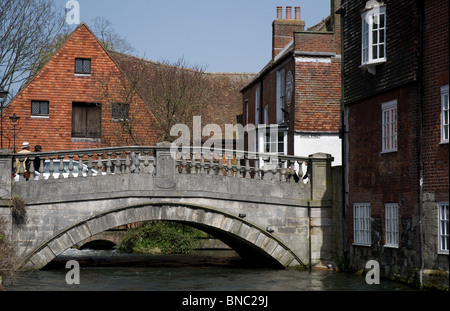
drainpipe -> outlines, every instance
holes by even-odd
[[[418,48],[419,52],[418,65],[418,77],[419,107],[419,178],[419,230],[420,252],[420,261],[419,280],[421,287],[423,283],[424,257],[424,244],[423,221],[423,177],[424,173],[423,152],[423,92],[424,94],[423,85],[423,40],[424,18],[424,0],[418,0],[419,12],[419,33]]]
[[[346,1],[345,0],[341,2],[341,7],[335,12],[341,16],[341,21],[340,25],[341,29],[341,110],[340,117],[341,127],[340,131],[341,145],[342,173],[341,179],[342,185],[341,196],[342,194],[342,215],[341,213],[342,221],[341,220],[342,228],[342,242],[343,258],[344,262],[347,262],[347,254],[348,256],[346,230],[347,232],[346,212],[347,188],[346,190],[347,178],[346,174],[347,166],[347,158],[346,147],[347,149],[346,141],[348,133],[345,120],[345,102],[344,98],[345,94],[344,89],[344,62],[345,58],[344,51],[344,20],[346,11],[345,8]]]

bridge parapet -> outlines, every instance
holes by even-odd
[[[14,178],[15,182],[22,182],[27,180],[58,179],[61,175],[65,178],[76,178],[93,177],[102,175],[138,174],[149,174],[159,177],[174,177],[178,174],[217,175],[239,178],[285,182],[294,182],[294,175],[307,178],[312,172],[302,172],[302,163],[308,163],[308,168],[316,158],[312,157],[298,157],[284,155],[220,149],[211,150],[200,147],[183,147],[181,151],[166,145],[146,147],[137,146],[74,150],[18,154],[11,154],[7,155],[16,159],[13,164],[17,163],[18,169]],[[29,177],[25,174],[26,168],[31,176]],[[37,170],[36,163],[40,164]]]

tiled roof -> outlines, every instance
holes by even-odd
[[[239,90],[252,79],[256,75],[249,73],[217,73],[205,72],[211,79],[215,94],[213,101],[208,105],[204,111],[199,111],[198,115],[202,116],[202,126],[211,123],[218,124],[223,128],[224,124],[236,124],[239,116],[242,115],[242,96]],[[166,64],[160,63],[137,57],[113,52],[109,52],[110,56],[115,62],[121,71],[130,79],[138,68],[143,69],[144,78],[149,79],[153,66],[167,66]],[[138,89],[137,91],[144,101],[151,106],[151,99],[144,89]]]

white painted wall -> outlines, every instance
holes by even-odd
[[[321,133],[314,133],[310,134],[302,133],[294,133],[294,156],[304,156],[306,157],[312,154],[321,152],[330,154],[334,157],[334,161],[332,162],[332,166],[337,166],[342,165],[341,142],[338,135],[333,135]]]

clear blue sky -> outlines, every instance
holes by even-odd
[[[105,18],[113,24],[115,31],[129,42],[136,50],[139,56],[156,61],[163,59],[174,61],[183,56],[191,64],[197,64],[205,66],[207,71],[214,72],[259,72],[271,58],[271,47],[272,23],[276,16],[276,6],[301,6],[301,19],[305,21],[307,27],[315,25],[330,14],[330,0],[183,0],[166,0],[162,1],[146,0],[78,0],[80,7],[80,19],[89,25],[95,17],[100,16]],[[66,0],[58,0],[65,4]]]

